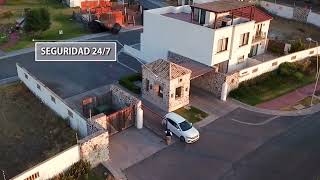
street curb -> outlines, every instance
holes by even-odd
[[[14,83],[19,81],[20,80],[18,76],[13,76],[15,77],[11,77],[3,79],[0,80],[0,85],[4,85]]]
[[[286,111],[274,110],[264,109],[253,106],[248,105],[233,98],[228,100],[233,103],[234,103],[240,107],[241,108],[251,111],[259,113],[267,114],[271,115],[280,116],[299,116],[312,114],[320,111],[320,104],[317,104],[311,107],[305,109],[293,111]]]

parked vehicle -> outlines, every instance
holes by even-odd
[[[163,120],[162,121],[162,125],[168,129],[174,134],[179,137],[180,141],[188,143],[192,143],[198,140],[200,136],[199,135],[199,131],[191,125],[193,124],[189,122],[186,119],[175,113],[171,112],[167,114],[166,114]]]

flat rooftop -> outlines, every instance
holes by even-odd
[[[223,1],[217,1],[205,3],[191,5],[191,7],[197,8],[212,12],[217,13],[221,13],[228,12],[234,10],[240,10],[238,9],[254,6],[251,4],[246,2],[235,0],[225,0]]]

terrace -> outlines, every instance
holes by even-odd
[[[256,23],[271,19],[273,18],[256,8],[254,5],[244,2],[240,1],[226,0],[228,1],[218,1],[200,4],[191,5],[191,9],[186,6],[181,9],[177,9],[167,12],[162,13],[162,15],[168,17],[172,18],[186,22],[203,26],[213,29],[216,29],[228,26],[231,26],[247,22],[254,20]]]

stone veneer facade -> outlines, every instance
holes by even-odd
[[[212,71],[201,76],[196,78],[191,81],[191,85],[199,88],[206,91],[213,93],[215,96],[220,98],[221,97],[222,87],[225,81],[228,85],[228,92],[230,92],[232,90],[237,88],[239,84],[239,74],[238,72],[231,74],[226,74],[218,72]]]
[[[174,79],[168,80],[170,79],[163,79],[156,77],[155,76],[152,72],[144,67],[142,67],[142,97],[150,102],[154,104],[163,110],[169,112],[173,111],[182,107],[189,104],[190,79],[191,73],[187,74],[184,75]],[[177,87],[181,87],[181,97],[177,98],[175,92]],[[162,88],[162,92],[163,96],[161,98],[158,94],[158,90],[154,87],[161,86]],[[147,85],[147,80],[149,80],[149,90],[147,90],[146,83]]]

